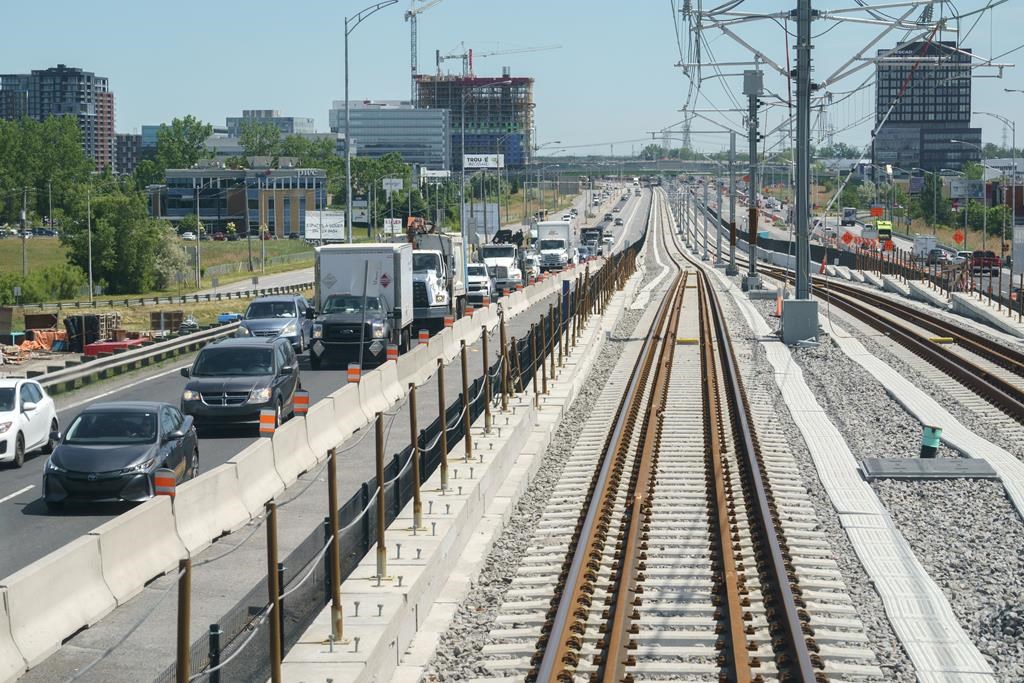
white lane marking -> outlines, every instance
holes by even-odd
[[[182,367],[188,367],[191,362],[175,366],[163,372],[152,375],[146,377],[103,393],[91,397],[70,405],[58,407],[58,412],[67,411],[134,387],[145,382],[156,379],[179,372]]]
[[[16,497],[23,493],[27,492],[35,487],[35,485],[29,485],[3,498],[0,498],[0,503],[3,503]]]

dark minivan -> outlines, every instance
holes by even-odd
[[[275,426],[280,425],[284,417],[293,413],[295,392],[301,388],[298,360],[289,341],[285,338],[234,337],[218,340],[207,345],[200,352],[191,368],[182,368],[181,374],[189,379],[182,393],[181,406],[182,412],[193,417],[198,424],[249,422],[258,420],[262,409],[269,408],[275,410]]]

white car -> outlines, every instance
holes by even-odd
[[[491,276],[489,270],[485,264],[479,263],[471,263],[467,265],[467,296],[475,303],[479,303],[485,295],[494,300],[497,294],[494,280]]]
[[[610,236],[604,236],[601,240],[601,244],[604,245],[614,245],[615,241],[614,237]]]
[[[196,241],[196,236],[192,231],[189,231],[182,233],[181,238],[186,241]]]
[[[0,379],[0,463],[9,463],[16,467],[21,467],[28,453],[39,450],[45,453],[51,452],[59,440],[59,428],[55,404],[38,383],[31,379]]]

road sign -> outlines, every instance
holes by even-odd
[[[397,235],[401,233],[402,228],[401,224],[402,222],[400,218],[384,218],[384,225],[385,233],[391,235]]]
[[[963,243],[965,237],[963,231],[958,229],[954,232],[953,237],[954,240],[958,245]],[[1016,232],[1015,235],[1016,237]]]
[[[219,286],[219,279],[216,277],[212,277],[211,280],[212,287],[215,289]]]
[[[328,240],[339,241],[346,239],[345,218],[345,212],[338,210],[325,210],[321,211],[305,211],[305,235],[306,239]]]
[[[950,194],[951,198],[981,200],[984,196],[984,182],[981,180],[973,180],[962,178],[952,178],[950,186]]]
[[[844,231],[843,235],[841,239],[848,246],[853,240],[852,234],[848,231]]]
[[[504,168],[504,154],[468,154],[463,156],[463,164],[464,168],[471,169]]]
[[[884,243],[884,250],[887,251],[893,251],[894,249],[894,244],[892,240],[885,240]]]
[[[404,182],[402,178],[382,178],[382,188],[385,192],[389,193],[402,190],[404,186]]]
[[[874,205],[870,207],[870,215],[873,217],[878,217],[884,215],[884,208],[879,205]]]

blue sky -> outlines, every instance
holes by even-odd
[[[58,0],[46,3],[11,2],[4,10],[5,37],[0,44],[0,72],[23,72],[64,62],[108,77],[116,94],[117,131],[127,132],[189,113],[217,124],[244,108],[277,109],[288,115],[313,116],[320,130],[327,130],[327,113],[332,101],[343,97],[343,18],[367,5],[369,0],[296,3],[259,0],[237,3],[183,0],[173,3]],[[572,151],[609,153],[613,141],[618,154],[643,145],[648,132],[678,121],[688,85],[674,65],[679,59],[669,0],[618,2],[607,0],[522,0],[500,3],[493,0],[444,0],[421,15],[419,22],[419,71],[434,71],[434,51],[462,52],[461,43],[479,52],[561,44],[558,50],[488,57],[475,64],[478,75],[495,75],[508,65],[514,75],[534,76],[539,141],[559,140]],[[409,27],[402,17],[409,0],[402,0],[365,21],[350,37],[351,98],[394,99],[409,97]],[[1020,45],[1021,0],[1011,0],[976,25],[967,43],[979,53],[998,54]],[[1019,120],[1024,141],[1024,95],[1006,95],[1004,87],[1024,89],[1024,71],[1007,68],[1002,79],[976,79],[974,109],[993,111]],[[877,27],[841,26],[815,39],[815,77],[823,78],[875,35]],[[872,108],[873,88],[866,88],[831,112],[838,139],[863,146],[868,140],[867,126],[844,128]],[[777,25],[768,22],[743,33],[777,60],[785,61],[784,33]],[[708,33],[714,57],[724,61],[748,59],[750,55],[726,38]],[[719,81],[706,81],[699,106],[732,106]],[[1000,142],[1001,127],[986,116],[977,118],[987,141]],[[765,0],[747,0],[742,10],[775,12],[781,5]],[[709,150],[723,147],[724,136],[695,136],[695,142]],[[854,89],[863,77],[837,83],[836,90]],[[783,80],[769,78],[767,86],[784,94]],[[960,9],[982,6],[981,0],[960,0]],[[741,82],[727,78],[728,88],[738,94]],[[1024,61],[1024,50],[1000,61]],[[769,126],[782,118],[777,111],[769,113]],[[848,1],[827,3],[828,8],[853,5]],[[455,59],[443,66],[453,71],[461,67]],[[818,21],[816,34],[833,24]]]

